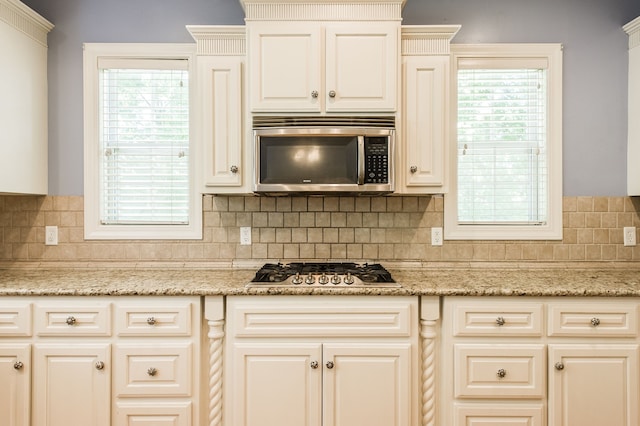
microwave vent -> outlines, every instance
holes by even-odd
[[[354,117],[332,116],[257,116],[253,118],[253,129],[305,127],[317,128],[318,127],[349,127],[388,128],[392,129],[395,128],[395,117],[391,116],[369,117]]]

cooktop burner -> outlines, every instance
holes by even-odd
[[[279,264],[265,264],[256,274],[249,286],[322,286],[363,287],[367,286],[388,287],[400,287],[392,278],[390,273],[379,264],[333,263],[295,263]]]

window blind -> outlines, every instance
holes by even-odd
[[[471,62],[468,69],[459,69],[457,76],[458,87],[457,134],[458,221],[462,224],[544,224],[547,219],[548,166],[547,161],[547,99],[546,68],[501,69],[497,68],[473,68]]]
[[[111,59],[99,63],[100,103],[100,145],[101,224],[187,224],[189,216],[189,84],[186,60]]]

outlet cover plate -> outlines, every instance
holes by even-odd
[[[240,227],[240,244],[243,245],[251,245],[251,227]]]
[[[625,246],[636,246],[636,228],[634,227],[624,227],[623,231],[624,245]]]
[[[45,245],[57,245],[58,243],[58,227],[56,226],[45,226]]]
[[[442,227],[435,227],[431,228],[431,244],[434,246],[441,246],[443,243],[443,231]]]

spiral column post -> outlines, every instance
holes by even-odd
[[[208,323],[209,358],[208,383],[208,392],[204,393],[208,396],[208,422],[209,426],[223,426],[223,361],[224,327],[225,323],[224,316],[224,301],[222,296],[212,296],[205,299],[205,317]]]
[[[421,400],[422,404],[421,408],[422,414],[421,426],[436,426],[437,416],[437,399],[436,395],[437,385],[437,351],[439,316],[439,297],[421,297],[421,304],[420,336],[422,349],[421,354],[421,384],[422,396]]]

